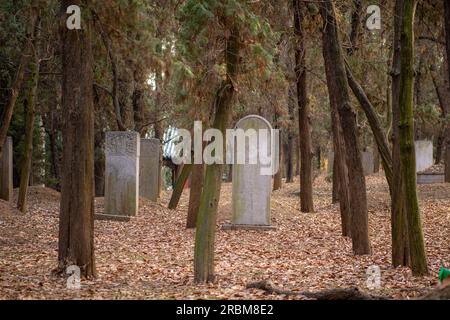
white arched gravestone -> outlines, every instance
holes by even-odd
[[[232,173],[233,177],[232,182],[232,224],[225,227],[227,228],[268,229],[274,229],[271,225],[271,203],[272,177],[275,155],[278,151],[278,143],[274,149],[272,145],[273,134],[272,127],[268,121],[262,117],[255,115],[251,115],[239,120],[235,127],[236,132],[240,129],[244,130],[245,134],[245,147],[234,138],[234,154]],[[245,163],[237,160],[241,151],[241,157],[245,158]],[[270,165],[267,162],[270,158]],[[268,169],[271,164],[272,168]],[[236,149],[240,146],[240,150]]]
[[[433,166],[434,162],[433,153],[433,145],[432,141],[426,140],[417,140],[419,141],[415,141],[415,146],[416,168],[416,172],[420,172],[425,170],[432,166]]]

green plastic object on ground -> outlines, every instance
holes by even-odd
[[[441,268],[439,272],[439,281],[441,284],[443,280],[450,276],[450,270],[446,269],[442,267]]]

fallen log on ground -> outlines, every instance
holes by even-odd
[[[294,296],[303,296],[309,298],[320,300],[392,300],[392,297],[371,295],[363,292],[356,287],[331,289],[315,292],[310,292],[306,291],[300,292],[283,289],[274,286],[271,281],[264,280],[262,281],[248,283],[246,287],[249,288],[253,288],[262,290],[270,294],[276,294]],[[450,285],[444,288],[430,289],[427,293],[420,297],[416,298],[416,300],[450,300]]]
[[[391,300],[392,298],[385,296],[380,296],[370,295],[365,293],[361,291],[356,287],[346,288],[339,288],[314,292],[302,291],[304,292],[299,292],[281,289],[276,287],[269,281],[264,280],[262,281],[254,282],[247,284],[247,288],[254,288],[263,290],[270,294],[276,293],[274,294],[297,296],[303,296],[309,298],[320,300]]]
[[[450,300],[450,286],[448,286],[440,289],[436,289],[432,290],[420,298],[422,300]]]

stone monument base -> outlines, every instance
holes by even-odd
[[[125,222],[129,222],[131,218],[130,216],[123,215],[119,215],[101,214],[94,214],[94,220],[103,220],[114,221]]]
[[[441,183],[445,183],[445,177],[444,173],[418,173],[417,176],[417,184],[430,184]]]
[[[266,225],[242,225],[227,223],[223,225],[222,226],[221,230],[248,230],[267,231],[275,230],[277,229],[276,226]]]

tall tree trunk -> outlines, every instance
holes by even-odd
[[[316,147],[316,152],[317,164],[317,168],[320,172],[321,168],[322,157],[321,154],[321,149],[320,145]]]
[[[444,144],[445,136],[444,130],[441,129],[437,135],[435,139],[434,144],[436,145],[436,149],[435,164],[436,165],[440,164],[442,159],[443,148]]]
[[[100,33],[103,42],[107,50],[109,58],[110,58],[113,84],[110,92],[107,88],[106,90],[111,97],[114,108],[114,110],[118,131],[126,131],[127,129],[124,118],[126,115],[122,114],[124,107],[120,102],[119,92],[120,80],[117,57],[113,50],[112,42],[108,35],[103,28],[103,25],[95,11],[93,11],[94,15],[97,19],[93,21],[98,23],[98,29]]]
[[[56,139],[56,133],[51,130],[48,134],[49,138],[49,144],[51,156],[51,171],[53,178],[57,181],[55,186],[54,186],[56,190],[60,191],[59,181],[60,181],[59,167],[59,163],[58,159],[59,159],[57,150]]]
[[[162,77],[159,68],[156,73],[156,80],[155,84],[156,88],[155,96],[156,94],[155,100],[156,110],[154,113],[154,120],[155,122],[154,127],[155,137],[161,141],[160,146],[159,174],[158,194],[158,198],[160,198],[162,188],[164,183],[163,178],[163,173],[162,169],[163,165],[163,152],[164,126],[163,121],[159,121],[160,117],[160,111],[162,102],[161,101],[161,97]]]
[[[139,133],[142,138],[145,138],[146,129],[147,129],[144,125],[144,104],[145,88],[144,90],[145,76],[143,71],[138,65],[136,70],[134,72],[134,88],[132,98],[133,114],[134,130]]]
[[[353,55],[353,54],[358,48],[358,42],[360,33],[361,17],[361,13],[362,5],[361,0],[353,0],[354,10],[352,14],[351,24],[350,41],[350,46],[347,50],[348,55]]]
[[[37,39],[34,41],[33,60],[30,64],[30,76],[29,91],[27,97],[27,108],[25,126],[25,132],[24,151],[21,165],[20,176],[20,185],[17,206],[20,211],[24,213],[27,211],[27,193],[30,180],[30,175],[32,162],[33,144],[33,139],[35,116],[35,108],[37,96],[37,91],[39,79],[40,62],[37,51],[39,44]]]
[[[403,18],[401,32],[401,50],[400,89],[399,102],[400,118],[398,124],[399,128],[400,148],[400,157],[402,165],[402,176],[404,180],[406,201],[405,203],[410,249],[410,258],[411,268],[414,275],[424,275],[428,273],[427,262],[422,231],[420,212],[418,202],[416,186],[416,165],[414,143],[413,91],[414,83],[414,33],[413,29],[415,8],[416,4],[415,0],[405,0],[403,8]]]
[[[192,171],[193,164],[184,164],[181,169],[176,181],[172,194],[168,207],[168,208],[173,210],[177,208],[180,199],[185,185]]]
[[[330,96],[331,117],[333,136],[334,153],[333,176],[333,192],[332,201],[339,200],[340,208],[342,235],[344,236],[351,237],[351,229],[352,213],[350,203],[350,193],[348,173],[348,169],[345,156],[346,153],[342,130],[339,115],[337,110],[336,95],[334,94]],[[330,70],[327,74],[327,78],[331,76]],[[333,86],[328,90],[336,90]],[[329,64],[326,68],[332,67]]]
[[[446,49],[447,63],[450,63],[450,4],[448,1],[444,0],[444,21],[445,29],[446,45]],[[446,127],[445,152],[445,161],[444,159],[445,167],[445,182],[450,182],[450,123],[448,123]],[[450,67],[447,66],[448,80],[450,84]],[[446,107],[449,108],[450,110],[450,107]],[[447,112],[450,113],[450,111]]]
[[[95,185],[95,197],[103,197],[105,188],[105,157],[103,152],[102,143],[105,139],[105,135],[103,130],[96,130],[94,138],[94,146],[95,154],[94,163]]]
[[[62,170],[60,215],[59,224],[59,250],[58,254],[59,270],[63,273],[68,266],[75,265],[79,267],[83,277],[94,277],[96,273],[94,254],[94,127],[93,92],[93,57],[91,39],[91,20],[83,19],[82,30],[70,30],[66,28],[67,6],[76,5],[86,9],[89,1],[77,0],[61,0],[61,12],[62,68],[63,72],[62,85],[62,103],[64,127],[63,134]]]
[[[348,65],[346,65],[347,78],[350,86],[353,92],[364,112],[367,118],[373,134],[377,147],[380,157],[381,157],[385,174],[390,190],[392,189],[392,177],[393,173],[392,166],[392,158],[391,153],[388,142],[383,130],[381,122],[375,109],[366,95],[364,90],[354,77]]]
[[[299,118],[299,124],[300,162],[300,208],[302,212],[314,212],[313,199],[313,194],[312,183],[313,185],[312,162],[313,154],[312,150],[311,133],[309,113],[309,108],[307,92],[306,71],[306,50],[304,38],[304,31],[302,25],[304,18],[304,13],[305,9],[304,4],[299,0],[293,0],[294,12],[294,27],[296,36],[295,55],[295,68],[297,92],[297,98]]]
[[[421,106],[422,86],[423,79],[422,81],[423,56],[421,53],[418,57],[418,60],[417,67],[415,66],[414,82],[413,105],[414,106]],[[416,121],[415,124],[414,139],[417,140],[422,140],[423,138],[423,133],[422,127],[423,129],[424,125],[423,121]]]
[[[222,164],[213,164],[207,166],[204,182],[204,188],[201,197],[196,230],[194,261],[194,278],[195,282],[209,282],[214,280],[214,246],[218,204],[220,196],[223,166]],[[232,112],[232,101],[235,89],[233,84],[236,78],[239,61],[239,28],[235,25],[230,28],[230,34],[226,42],[225,58],[226,64],[227,77],[221,84],[216,94],[214,105],[216,111],[214,121],[212,127],[221,131],[224,136],[229,123]]]
[[[282,148],[280,148],[279,157],[279,169],[273,178],[273,191],[280,190],[282,187],[282,181],[283,163],[283,155]]]
[[[187,218],[186,228],[195,228],[196,226],[198,213],[200,202],[201,195],[203,188],[204,168],[204,164],[194,164],[192,169],[189,203]]]
[[[60,191],[60,183],[59,164],[59,156],[56,142],[57,138],[56,122],[55,117],[57,105],[57,98],[55,94],[51,100],[50,108],[49,112],[42,115],[43,122],[45,130],[48,136],[50,152],[50,172],[53,179],[55,181],[52,186],[56,190]]]
[[[333,159],[332,179],[332,202],[333,204],[339,202],[339,176],[337,171],[338,161],[337,157],[335,155]]]
[[[335,96],[334,102],[336,103],[342,129],[346,153],[346,161],[348,170],[352,172],[348,176],[350,196],[351,222],[351,231],[353,248],[353,252],[358,255],[370,254],[371,250],[370,245],[368,227],[368,214],[367,209],[366,186],[357,134],[356,114],[351,104],[350,99],[344,59],[338,31],[334,5],[332,1],[328,0],[321,3],[321,12],[324,23],[323,38],[323,47],[325,64],[327,65],[326,70],[328,74],[327,79],[330,96]]]
[[[450,114],[450,103],[449,96],[450,92],[447,85],[448,81],[445,81],[441,84],[439,84],[436,76],[433,71],[435,70],[430,70],[432,80],[436,93],[439,103],[441,111],[441,119],[443,120],[443,124],[439,131],[437,135],[435,144],[436,146],[436,153],[435,164],[440,164],[442,157],[443,149],[445,149],[445,144],[450,137],[450,124],[447,119],[447,115]],[[447,77],[447,74],[444,75]]]
[[[287,139],[284,143],[285,165],[285,173],[286,177],[285,182],[288,183],[292,183],[294,179],[294,161],[296,157],[295,158],[294,149],[294,141],[293,136],[289,136],[289,132],[288,135]]]
[[[450,124],[447,124],[445,132],[445,137],[446,137],[444,141],[445,148],[444,157],[445,155],[444,161],[445,167],[444,171],[445,169],[445,182],[450,183]]]
[[[285,161],[286,167],[286,178],[285,182],[288,183],[293,183],[294,179],[295,172],[294,167],[294,162],[296,162],[298,157],[295,146],[295,140],[293,136],[291,135],[292,136],[288,136],[285,147],[285,151],[286,157]]]
[[[393,175],[391,203],[391,225],[392,247],[392,263],[394,267],[399,266],[409,266],[409,245],[405,206],[405,190],[401,170],[399,132],[399,128],[398,124],[400,119],[399,110],[400,80],[401,56],[400,52],[401,48],[400,41],[403,11],[403,0],[397,0],[395,4],[394,19],[394,33],[393,46],[392,69],[391,73],[392,79],[391,89],[392,121],[392,161]]]
[[[273,191],[275,191],[281,189],[282,183],[282,153],[283,148],[279,148],[278,158],[278,162],[280,166],[279,170],[273,175]],[[276,109],[275,107],[274,116],[275,129],[280,129],[280,122],[279,124],[280,119],[280,115]],[[279,145],[280,146],[283,144],[281,144],[283,140],[282,136],[282,132],[279,136],[278,146]]]
[[[5,143],[16,102],[21,88],[24,76],[25,69],[30,59],[32,50],[32,42],[36,32],[36,28],[38,17],[38,9],[36,5],[33,5],[30,9],[28,14],[29,18],[29,23],[25,43],[25,47],[21,56],[15,76],[10,91],[11,92],[5,110],[1,113],[2,117],[0,127],[0,158],[1,160],[3,147]]]
[[[296,149],[294,146],[294,130],[293,130],[295,118],[295,102],[296,98],[295,95],[296,89],[293,83],[290,83],[288,89],[288,104],[289,122],[291,125],[287,130],[287,135],[286,139],[283,144],[284,146],[285,166],[286,178],[285,183],[292,183],[294,179],[294,160],[297,158],[294,153]]]
[[[374,162],[374,173],[378,173],[380,170],[380,154],[377,147],[376,142],[373,146]]]
[[[297,138],[294,139],[295,153],[294,151],[295,157],[295,176],[300,176],[301,159],[300,152],[300,143],[297,135]]]

